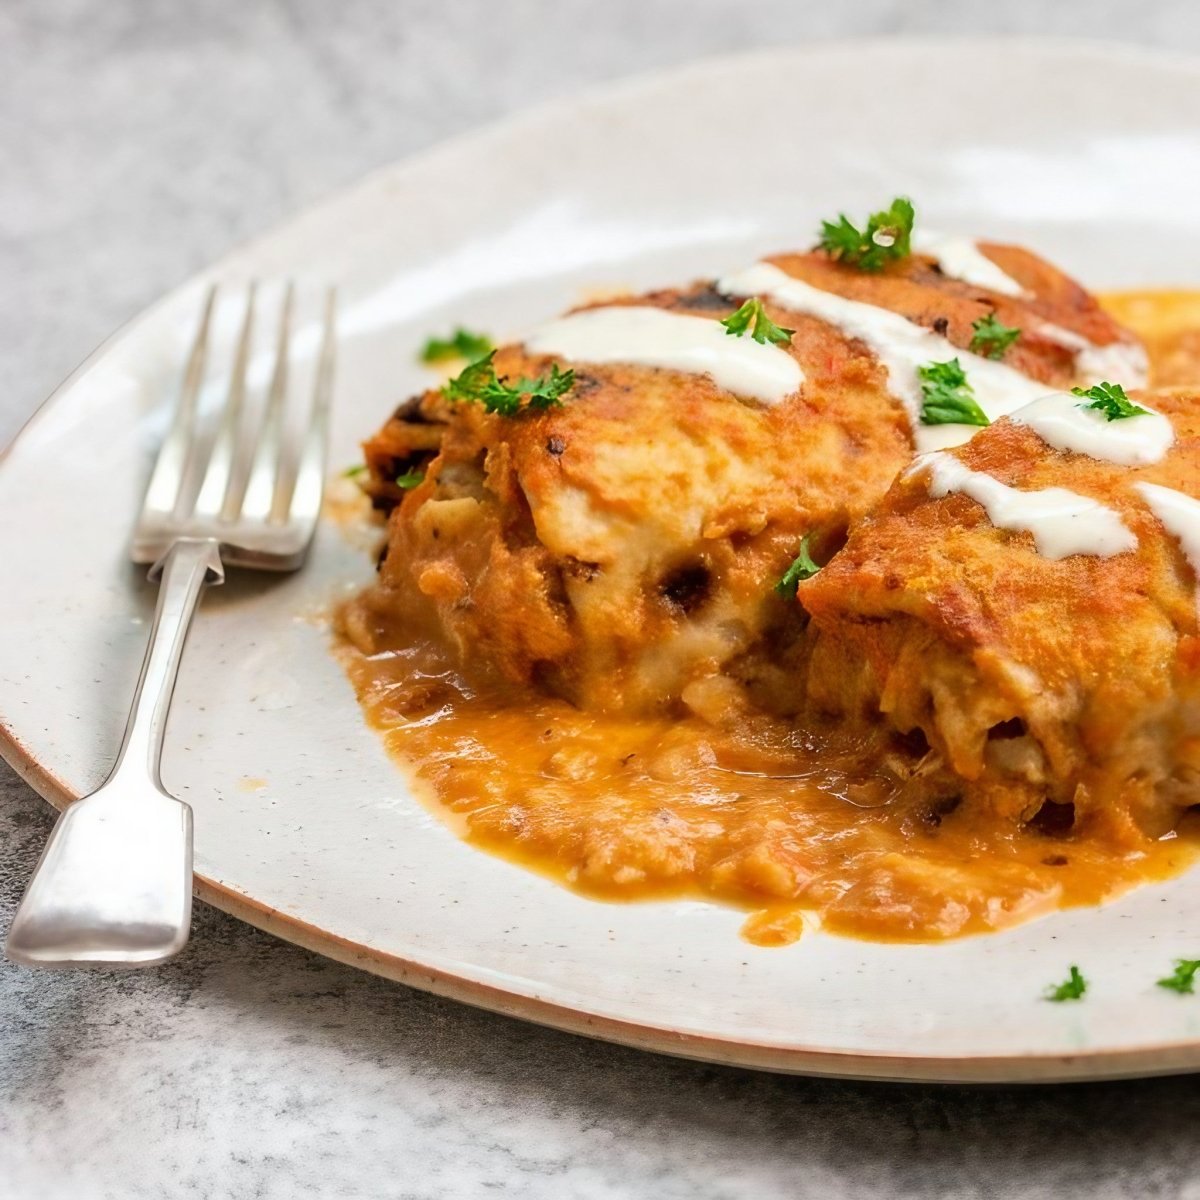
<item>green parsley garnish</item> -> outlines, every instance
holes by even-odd
[[[1175,991],[1181,994],[1195,994],[1195,981],[1197,974],[1200,970],[1200,959],[1193,960],[1179,959],[1175,961],[1175,967],[1172,975],[1157,981],[1157,986]]]
[[[360,476],[368,471],[368,467],[363,464],[359,464],[346,468],[342,473],[342,477],[352,479]]]
[[[993,312],[974,321],[972,325],[973,333],[969,348],[973,352],[995,360],[1001,359],[1006,351],[1021,335],[1021,329],[1007,326],[998,320]]]
[[[574,370],[563,371],[554,363],[549,372],[535,379],[520,377],[513,386],[498,378],[493,363],[495,350],[466,367],[457,377],[447,382],[442,391],[449,400],[481,403],[487,411],[505,416],[515,416],[521,408],[522,397],[527,397],[529,409],[542,410],[561,404],[561,397],[574,385]]]
[[[778,326],[767,317],[761,300],[756,297],[747,300],[731,315],[720,322],[725,328],[728,335],[743,337],[749,331],[752,338],[756,343],[790,344],[795,331]]]
[[[396,477],[393,482],[402,489],[407,490],[414,488],[423,482],[425,476],[424,471],[418,471],[410,470]]]
[[[1078,406],[1083,408],[1100,410],[1111,421],[1146,414],[1147,410],[1135,404],[1129,399],[1121,385],[1102,382],[1086,389],[1075,387],[1070,390],[1077,396],[1090,399],[1092,403]]]
[[[934,362],[918,368],[923,400],[921,423],[929,425],[949,424],[990,425],[990,420],[974,398],[972,388],[958,358],[943,362]]]
[[[819,248],[838,261],[867,272],[879,272],[889,261],[903,259],[911,253],[911,236],[915,216],[912,202],[904,197],[896,197],[889,209],[870,215],[864,230],[860,230],[842,213],[835,222],[823,221],[818,243]]]
[[[473,362],[487,355],[494,348],[492,340],[486,335],[473,332],[459,326],[450,337],[445,339],[431,337],[425,343],[420,353],[420,361],[429,364],[437,363],[459,358]]]
[[[1089,986],[1076,965],[1072,965],[1069,969],[1069,977],[1061,984],[1049,986],[1044,993],[1044,998],[1053,1002],[1061,1002],[1081,999]]]
[[[794,599],[797,593],[798,584],[814,576],[821,568],[812,559],[808,550],[811,534],[806,534],[801,541],[798,554],[784,574],[774,586],[774,590],[786,599]]]

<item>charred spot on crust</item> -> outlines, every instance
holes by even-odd
[[[548,438],[545,446],[546,452],[552,456],[558,458],[565,452],[566,447],[566,443],[564,439],[557,435],[553,435]]]
[[[406,424],[421,425],[428,425],[440,423],[432,420],[423,413],[421,409],[422,395],[417,395],[407,399],[398,405],[392,415],[392,419]]]
[[[1070,833],[1075,821],[1075,806],[1072,802],[1062,803],[1046,800],[1035,815],[1027,823],[1028,827],[1047,837],[1063,837]]]
[[[575,369],[574,379],[571,389],[566,395],[565,399],[577,400],[589,394],[602,386],[602,380],[585,372]]]
[[[934,332],[942,336],[946,336],[949,328],[949,318],[942,316],[935,319],[932,324],[932,328]]]
[[[697,610],[709,596],[712,586],[712,576],[708,567],[701,563],[694,563],[674,570],[663,579],[660,585],[660,593],[667,602],[685,614],[689,614]]]
[[[1007,740],[1025,736],[1027,732],[1026,726],[1023,720],[1019,718],[1012,718],[992,726],[988,731],[988,740]]]
[[[1044,865],[1055,867],[1064,866],[1068,865],[1069,859],[1064,855],[1049,855],[1041,860]]]
[[[690,308],[706,311],[725,311],[729,309],[731,303],[729,299],[718,291],[714,281],[680,297],[681,301]]]

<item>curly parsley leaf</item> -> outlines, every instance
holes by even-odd
[[[973,333],[969,348],[973,352],[995,360],[1001,359],[1006,351],[1021,335],[1021,329],[1013,327],[1008,327],[998,320],[993,312],[974,321],[972,325]]]
[[[1076,965],[1070,965],[1068,978],[1060,984],[1049,986],[1044,993],[1044,999],[1054,1002],[1072,1001],[1081,999],[1087,990],[1087,982]]]
[[[799,552],[785,573],[774,586],[774,590],[786,599],[794,599],[797,593],[798,584],[814,576],[822,568],[812,560],[809,550],[810,534],[806,534],[800,543]]]
[[[728,335],[743,337],[749,331],[752,338],[756,343],[790,344],[795,331],[774,324],[767,316],[761,300],[756,297],[747,300],[731,315],[720,322],[725,328]]]
[[[526,397],[528,409],[542,410],[561,404],[561,398],[574,384],[574,370],[562,371],[557,364],[552,364],[550,371],[534,379],[521,377],[512,386],[497,376],[494,365],[495,350],[483,358],[471,364],[442,388],[443,393],[450,401],[481,403],[488,412],[510,417],[516,415],[522,408],[521,400]]]
[[[990,420],[974,398],[973,390],[958,358],[947,361],[930,363],[917,368],[922,390],[921,423],[929,425],[949,424],[990,425]]]
[[[1156,981],[1158,986],[1182,994],[1195,994],[1195,981],[1197,974],[1200,970],[1200,959],[1193,960],[1179,959],[1175,961],[1175,967],[1172,975]]]
[[[487,335],[474,332],[459,326],[449,338],[444,339],[432,337],[426,341],[420,353],[420,360],[428,365],[460,358],[473,362],[488,355],[494,348],[493,342]]]
[[[343,478],[353,479],[361,476],[368,471],[368,467],[364,464],[358,464],[346,468],[342,473]]]
[[[895,197],[889,209],[871,214],[864,229],[860,230],[842,213],[836,221],[823,221],[817,247],[836,260],[867,272],[878,272],[890,261],[903,259],[911,253],[911,237],[915,216],[913,203],[905,197]]]
[[[396,477],[393,482],[399,487],[404,490],[409,490],[417,486],[424,481],[425,475],[424,471],[414,470],[410,470]]]
[[[1121,385],[1102,382],[1086,389],[1075,387],[1070,390],[1074,395],[1090,399],[1092,403],[1078,406],[1083,408],[1099,410],[1111,421],[1149,413],[1146,409],[1134,404],[1128,397]]]

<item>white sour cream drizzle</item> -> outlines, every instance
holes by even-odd
[[[1145,387],[1148,380],[1148,360],[1144,349],[1136,343],[1117,341],[1104,346],[1100,346],[1071,331],[1050,323],[1043,323],[1036,331],[1046,339],[1075,353],[1075,369],[1080,378],[1089,383],[1105,382],[1118,383],[1126,387]]]
[[[995,263],[981,252],[976,242],[969,238],[926,230],[918,230],[912,234],[911,245],[914,251],[934,259],[946,276],[996,292],[1015,297],[1025,296],[1025,290]]]
[[[1200,502],[1179,491],[1151,483],[1140,482],[1133,485],[1169,534],[1175,537],[1194,572],[1200,577]]]
[[[1010,415],[1013,422],[1029,426],[1051,447],[1126,466],[1144,466],[1160,461],[1174,442],[1174,431],[1167,417],[1155,412],[1110,421],[1101,411],[1087,407],[1088,401],[1070,393],[1058,392],[1041,397]]]
[[[1038,554],[1055,561],[1076,553],[1106,558],[1136,549],[1138,539],[1123,523],[1118,513],[1094,500],[1062,488],[1053,488],[1024,492],[1004,484],[986,474],[972,470],[951,455],[935,452],[917,460],[911,470],[929,469],[929,492],[934,498],[956,493],[967,495],[983,506],[992,524],[998,528],[1032,533]]]
[[[887,309],[848,299],[817,288],[791,276],[772,264],[761,262],[719,281],[718,289],[728,295],[766,297],[788,309],[816,317],[840,328],[846,335],[863,341],[882,363],[887,373],[889,390],[906,406],[918,451],[926,452],[964,443],[979,431],[977,425],[923,425],[920,420],[922,394],[917,370],[920,365],[957,358],[967,375],[977,401],[991,421],[1007,414],[1045,393],[1045,386],[1009,367],[957,347],[951,341]]]
[[[799,390],[805,378],[797,361],[784,350],[770,343],[760,344],[748,336],[731,336],[718,321],[641,306],[615,306],[585,310],[548,322],[526,339],[525,344],[531,353],[559,356],[568,360],[598,364],[627,363],[709,375],[718,386],[741,397],[748,397],[773,405]]]

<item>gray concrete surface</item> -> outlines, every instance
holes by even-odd
[[[1200,1083],[1195,1078],[1046,1089],[943,1089],[804,1081],[681,1063],[567,1037],[459,1007],[328,963],[201,906],[189,950],[168,968],[147,974],[40,975],[0,965],[0,1196],[25,1198],[334,1197],[728,1198],[1172,1198],[1200,1200]],[[152,0],[3,0],[0,18],[0,442],[5,441],[40,398],[113,327],[224,249],[373,167],[512,109],[596,82],[708,54],[833,36],[943,32],[1056,33],[1200,50],[1200,11],[1188,0],[979,0],[846,2],[670,0],[442,0],[157,3]],[[0,764],[0,925],[5,925],[51,824],[44,804]]]

